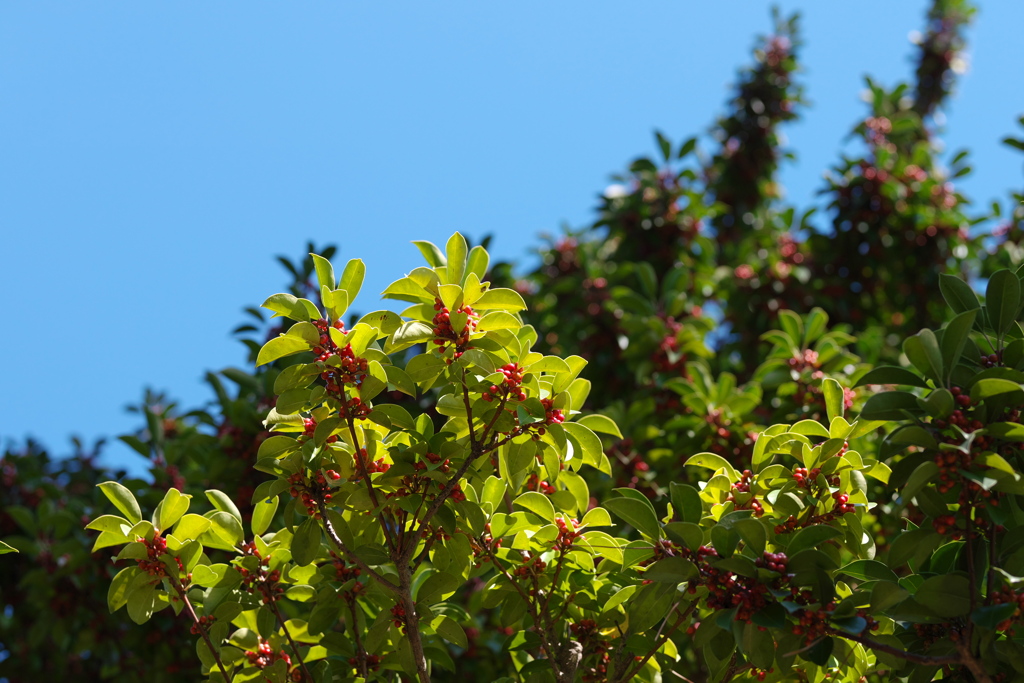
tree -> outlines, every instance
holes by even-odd
[[[677,146],[659,133],[660,162],[639,159],[603,199],[598,222],[543,249],[544,266],[522,278],[456,234],[443,248],[416,242],[427,263],[389,287],[384,296],[412,304],[400,315],[385,311],[344,319],[362,280],[362,262],[351,260],[338,277],[328,259],[313,255],[289,292],[266,300],[281,326],[249,344],[259,370],[227,374],[241,388],[237,399],[220,390],[220,410],[166,427],[152,405],[137,447],[146,455],[163,454],[161,496],[140,481],[104,482],[101,489],[120,514],[93,519],[98,548],[122,546],[107,601],[141,623],[176,613],[191,620],[201,667],[211,680],[445,680],[458,677],[536,681],[711,680],[1015,680],[1021,678],[1019,546],[1024,349],[1018,196],[991,255],[965,228],[989,216],[973,216],[951,182],[967,170],[961,155],[947,177],[940,168],[932,116],[952,90],[953,64],[973,8],[966,2],[937,0],[930,10],[913,86],[873,87],[869,114],[854,132],[865,141],[864,159],[842,160],[828,184],[831,219],[826,229],[777,198],[778,126],[798,113],[796,19],[777,20],[715,130],[716,150],[705,156],[694,138]],[[179,427],[239,414],[251,428],[231,442],[256,451],[261,481],[250,496],[207,494],[211,508],[199,515],[168,469],[211,436]],[[223,462],[224,439],[198,459],[208,472]],[[46,510],[7,513],[23,534]],[[962,278],[986,274],[983,300]],[[22,552],[40,552],[22,536],[8,539]]]

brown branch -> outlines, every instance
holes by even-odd
[[[192,619],[196,625],[197,629],[202,637],[214,658],[223,676],[226,683],[231,683],[232,677],[228,675],[220,656],[219,652],[214,646],[210,638],[206,628],[201,622],[189,600],[185,591],[178,580],[172,577],[168,577],[171,584],[175,589]]]
[[[668,631],[662,634],[660,632],[664,627],[667,622],[667,619],[662,622],[655,646],[636,664],[626,677],[620,679],[626,681],[631,679],[639,674],[639,673],[650,659],[678,629],[683,623],[687,621],[699,602],[694,600],[680,613],[678,618]]]
[[[399,596],[405,612],[404,621],[405,628],[404,632],[410,643],[417,672],[420,683],[430,683],[426,660],[419,625],[419,617],[416,611],[416,607],[412,597],[412,572],[408,565],[404,563],[398,565],[400,587]]]
[[[946,656],[929,656],[912,653],[875,641],[865,637],[831,629],[828,634],[859,643],[873,650],[886,653],[911,662],[928,666],[940,666],[963,663],[960,657]],[[795,653],[787,653],[787,657]]]
[[[960,663],[969,670],[977,683],[992,683],[991,677],[970,650],[969,641],[965,634],[960,634],[960,637],[953,638],[954,643],[960,655]]]
[[[268,603],[271,607],[284,632],[287,639],[293,650],[305,677],[304,680],[313,680],[304,662],[298,647],[294,641],[287,627],[284,619],[273,596]]]
[[[347,558],[354,564],[384,587],[393,592],[398,593],[399,587],[368,566],[362,559],[346,546],[342,540],[338,536],[326,514],[326,508],[323,499],[317,496],[316,501],[320,513],[321,523],[328,537],[337,548],[342,551]]]
[[[359,632],[358,623],[355,607],[355,597],[350,600],[346,600],[352,619],[351,629],[355,641],[357,656],[357,662],[360,675],[364,679],[368,677],[368,671],[367,654],[363,646]]]
[[[374,509],[379,509],[380,505],[377,498],[368,469],[368,463],[364,461],[361,455],[362,449],[357,436],[354,419],[351,415],[346,415],[347,424],[352,437],[352,442],[355,453],[355,459],[357,466],[357,470],[365,484]],[[378,512],[377,517],[388,545],[393,553],[396,548],[395,542],[385,521],[383,513]],[[370,457],[367,452],[366,459]]]

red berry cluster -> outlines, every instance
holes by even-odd
[[[787,360],[788,366],[797,372],[801,372],[805,370],[819,370],[819,353],[810,349],[805,349],[793,357]]]
[[[373,409],[371,407],[363,403],[359,397],[353,397],[347,400],[342,400],[339,409],[339,416],[346,421],[351,420],[357,420],[366,418]]]
[[[763,669],[759,669],[756,667],[752,667],[750,671],[759,681],[764,681],[767,675],[774,672],[774,668]]]
[[[301,442],[313,437],[318,424],[317,420],[311,418],[303,419],[304,433],[297,438]],[[338,436],[332,434],[326,438],[325,443],[334,443],[338,441]]]
[[[374,461],[370,462],[366,449],[360,449],[354,456],[354,474],[348,479],[351,481],[357,481],[370,475],[370,474],[386,472],[390,469],[391,465],[382,458],[379,458]]]
[[[995,353],[987,355],[983,354],[981,355],[980,360],[981,365],[986,368],[991,368],[1003,365],[1002,360],[1003,350],[999,349]]]
[[[381,661],[381,657],[377,655],[366,655],[365,660],[367,671],[371,672],[379,670]],[[351,657],[348,661],[349,665],[355,667],[359,667],[359,659],[356,657]]]
[[[194,635],[198,635],[202,632],[208,631],[209,627],[216,621],[216,616],[210,615],[199,617],[198,623],[194,623],[191,628],[191,633]]]
[[[474,567],[479,568],[483,562],[491,562],[491,554],[496,554],[502,545],[502,538],[494,539],[491,535],[491,526],[488,521],[485,525],[485,531],[479,538],[468,536],[475,561]]]
[[[1016,604],[1017,606],[1013,613],[1009,617],[997,624],[995,631],[1005,632],[1010,638],[1014,637],[1015,633],[1014,625],[1021,617],[1024,606],[1024,593],[1016,593],[1008,587],[1004,587],[1001,591],[992,594],[990,598],[992,603],[996,605],[1003,604]]]
[[[447,359],[449,364],[454,360],[460,358],[462,354],[468,347],[471,334],[475,331],[479,317],[470,306],[464,305],[455,312],[467,314],[467,320],[462,330],[456,332],[451,325],[451,314],[440,298],[435,300],[434,308],[437,312],[433,319],[433,333],[435,337],[433,344],[437,345],[439,352],[444,352],[450,343],[454,350],[452,359]]]
[[[748,496],[750,493],[750,486],[753,481],[753,473],[749,470],[744,470],[739,481],[731,485],[732,492],[727,496],[726,500],[734,503],[734,509],[739,510],[753,510],[756,517],[761,517],[764,513],[763,506],[759,500],[753,496]],[[738,498],[736,494],[740,494]]]
[[[709,558],[718,559],[718,553],[712,548],[703,545],[696,553],[685,550],[683,554],[690,556],[697,566],[700,574],[700,580],[689,582],[688,591],[692,593],[696,592],[698,585],[704,585],[708,590],[707,605],[713,609],[737,609],[735,619],[739,621],[750,622],[753,616],[772,601],[771,586],[761,583],[755,578],[738,575],[726,570],[717,569],[711,565]],[[762,564],[770,564],[785,566],[785,556],[781,554],[772,554],[773,560],[766,561],[762,557]]]
[[[565,418],[562,410],[553,407],[554,400],[551,398],[541,399],[541,403],[545,410],[545,424],[560,424],[564,422]]]
[[[262,596],[262,600],[265,604],[273,601],[287,589],[279,583],[281,577],[280,570],[268,571],[267,567],[271,559],[262,557],[254,541],[245,543],[241,547],[243,555],[255,557],[260,561],[257,570],[250,570],[243,566],[235,565],[235,569],[242,576],[242,586],[248,593],[259,592]]]
[[[166,553],[167,545],[166,539],[158,535],[151,541],[141,537],[138,542],[143,543],[147,550],[147,558],[143,559],[137,560],[138,568],[144,572],[156,577],[168,577],[166,565],[159,558]],[[174,557],[180,571],[185,571],[180,558]]]
[[[329,492],[330,486],[323,472],[318,472],[314,477],[308,478],[302,473],[296,473],[290,476],[288,481],[291,485],[289,491],[292,497],[299,498],[309,516],[317,519],[321,517],[318,509],[317,498],[322,497],[325,502],[331,500],[332,496]],[[339,479],[340,475],[333,470],[328,470],[326,474],[333,480]]]
[[[484,393],[482,397],[484,401],[491,401],[497,396],[504,394],[509,398],[521,401],[526,400],[527,396],[521,385],[523,378],[523,369],[516,363],[510,363],[503,366],[500,371],[504,376],[501,385],[492,385],[487,392]]]
[[[395,604],[390,611],[393,617],[392,622],[395,627],[401,629],[404,634],[405,632],[407,614],[405,608],[402,604]]]
[[[269,642],[261,638],[258,647],[256,651],[247,651],[245,655],[249,661],[250,665],[260,669],[263,669],[270,666],[279,660],[283,660],[291,668],[291,660],[288,654],[284,650],[274,651]]]
[[[531,576],[541,575],[548,565],[542,560],[539,555],[534,555],[527,551],[522,552],[522,564],[514,569],[512,573],[516,576],[521,578]]]
[[[526,485],[526,489],[532,491],[538,491],[546,495],[550,495],[556,492],[557,489],[552,485],[546,481],[540,480],[537,474],[533,472],[527,480]]]
[[[669,316],[664,318],[666,333],[660,342],[658,347],[651,358],[655,371],[666,373],[672,373],[685,376],[686,355],[679,353],[678,333],[682,328],[682,324],[673,317]]]
[[[575,519],[567,520],[561,516],[555,519],[558,530],[558,534],[554,542],[554,549],[561,552],[565,552],[571,548],[574,542],[581,532],[578,531],[580,523]]]
[[[428,452],[424,457],[431,463],[439,467],[434,468],[443,473],[449,473],[451,462],[447,458],[442,461],[439,455]],[[417,461],[414,465],[414,470],[421,471],[427,470],[429,466],[424,461]]]
[[[963,537],[962,531],[958,527],[956,517],[950,514],[937,516],[933,521],[933,526],[940,535],[950,534],[952,540],[957,540]]]

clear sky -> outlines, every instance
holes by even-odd
[[[58,452],[66,452],[70,434],[91,438],[127,432],[139,423],[123,409],[148,386],[168,392],[190,408],[211,398],[201,380],[205,371],[243,363],[243,349],[228,333],[241,319],[241,309],[279,290],[285,280],[274,254],[299,255],[307,240],[340,245],[339,259],[363,257],[369,272],[358,310],[377,308],[377,292],[419,263],[412,238],[442,242],[456,229],[476,239],[492,232],[495,258],[527,259],[539,233],[591,221],[597,195],[633,157],[654,152],[654,128],[677,140],[702,132],[724,108],[737,68],[748,63],[755,36],[770,30],[769,3],[751,0],[611,2],[604,1],[391,3],[241,1],[150,3],[133,1],[61,2],[34,0],[0,3],[0,287],[8,306],[0,337],[0,439],[10,443],[32,434]],[[810,207],[850,128],[866,112],[860,96],[866,72],[888,85],[911,74],[909,32],[923,27],[924,0],[820,2],[782,1],[782,11],[803,13],[805,82],[812,107],[784,131],[799,159],[781,173],[791,201]],[[1022,185],[1022,157],[998,145],[1024,111],[1024,2],[984,0],[971,37],[970,68],[948,113],[948,148],[971,147],[977,172],[961,186],[982,205]],[[107,448],[107,463],[124,465],[138,459],[116,443]]]

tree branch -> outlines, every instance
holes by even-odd
[[[321,523],[328,537],[337,548],[354,564],[384,587],[393,592],[398,593],[399,587],[368,566],[365,562],[346,546],[342,540],[338,536],[326,514],[326,508],[323,499],[317,496],[316,500],[317,506],[320,513]]]

